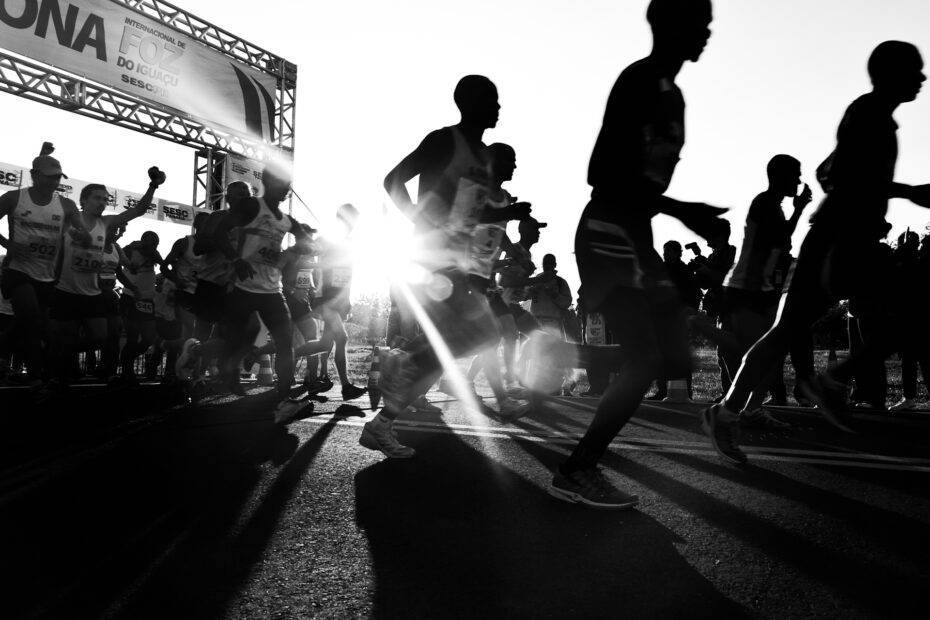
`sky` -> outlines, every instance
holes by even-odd
[[[383,252],[404,245],[402,229],[377,224],[387,197],[382,188],[383,176],[431,130],[458,122],[451,91],[461,75],[484,73],[497,84],[502,108],[498,126],[485,134],[486,142],[504,141],[516,148],[518,168],[509,191],[532,204],[534,217],[549,224],[533,254],[555,253],[561,273],[575,289],[579,283],[572,253],[574,230],[587,200],[586,169],[611,85],[626,65],[650,53],[651,36],[644,17],[647,0],[473,0],[468,3],[437,0],[348,0],[329,2],[175,0],[183,8],[298,64],[295,188],[326,226],[338,204],[353,202],[373,229],[393,231],[364,237]],[[686,65],[677,81],[685,95],[687,142],[668,195],[727,207],[738,247],[749,202],[765,187],[765,164],[774,153],[789,153],[801,160],[816,202],[822,197],[812,172],[833,148],[836,128],[848,103],[870,89],[865,66],[870,51],[884,39],[906,40],[930,54],[930,4],[923,0],[716,0],[712,39],[699,63]],[[3,124],[0,161],[28,165],[43,140],[53,141],[68,175],[133,190],[145,188],[147,166],[157,163],[169,176],[159,196],[189,203],[193,185],[193,150],[11,96],[0,94]],[[930,182],[930,85],[920,99],[898,109],[900,152],[897,177],[902,182]],[[895,234],[909,227],[924,232],[930,213],[896,200],[889,211]],[[135,239],[150,226],[160,233],[165,254],[171,240],[187,232],[182,226],[146,221],[131,226],[125,239]],[[654,223],[657,248],[668,239],[690,242],[695,236],[662,215]],[[355,280],[355,295],[384,292],[384,280],[361,264]],[[294,216],[313,222],[302,206],[295,203]],[[797,231],[795,248],[807,229],[807,215]]]

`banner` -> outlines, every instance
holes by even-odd
[[[112,0],[0,0],[0,45],[8,50],[81,76],[137,98],[172,108],[211,126],[219,125],[240,134],[273,142],[276,78],[247,66],[161,23]]]
[[[168,221],[179,224],[192,225],[196,210],[192,206],[164,200],[159,200],[157,204],[158,208],[158,219]]]
[[[253,160],[237,154],[230,153],[227,157],[226,162],[225,181],[227,186],[234,181],[243,181],[249,184],[253,189],[255,195],[263,195],[262,172],[264,166],[263,162]]]
[[[18,189],[21,185],[24,178],[28,179],[28,172],[19,166],[0,162],[0,192]]]
[[[142,197],[141,194],[120,189],[116,189],[116,199],[117,211],[120,211],[134,208]],[[146,214],[141,217],[153,219],[159,219],[158,199],[154,197],[151,204],[148,208]]]

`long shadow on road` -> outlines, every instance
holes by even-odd
[[[377,617],[596,617],[630,615],[636,617],[731,617],[745,615],[742,609],[724,597],[677,553],[675,535],[652,518],[640,512],[599,512],[564,504],[548,497],[543,489],[455,438],[431,436],[418,442],[421,453],[414,462],[383,461],[356,474],[356,519],[367,535],[376,579],[373,614]]]

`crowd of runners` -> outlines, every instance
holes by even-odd
[[[747,461],[739,440],[740,425],[787,426],[761,407],[767,394],[784,403],[780,377],[788,354],[796,375],[795,398],[813,405],[839,430],[850,431],[848,396],[853,377],[864,401],[876,398],[865,381],[894,351],[905,354],[913,378],[916,365],[929,369],[930,335],[920,309],[926,307],[927,257],[907,234],[898,253],[886,251],[888,200],[897,197],[930,209],[930,185],[910,186],[893,180],[898,148],[893,110],[915,99],[925,79],[920,53],[912,44],[889,40],[873,50],[867,68],[874,88],[850,104],[839,126],[835,149],[815,170],[825,196],[810,219],[811,227],[794,258],[790,239],[813,196],[798,158],[780,153],[767,164],[768,186],[751,202],[739,251],[732,247],[724,208],[666,197],[684,143],[685,103],[675,79],[685,62],[697,62],[710,38],[711,0],[652,0],[646,15],[655,40],[651,54],[625,68],[612,88],[587,172],[592,197],[580,214],[574,247],[581,283],[578,306],[583,338],[566,338],[562,318],[573,298],[548,254],[538,275],[530,252],[545,225],[533,217],[531,204],[513,197],[506,187],[517,169],[514,145],[484,143],[484,133],[497,125],[500,108],[496,85],[484,75],[463,76],[452,94],[462,120],[431,132],[385,176],[384,188],[413,226],[411,243],[418,270],[392,282],[387,347],[372,357],[381,377],[369,383],[371,403],[384,406],[361,430],[360,444],[394,458],[413,458],[416,450],[400,443],[392,424],[410,410],[433,410],[424,395],[436,384],[505,422],[532,414],[536,395],[559,391],[571,369],[584,369],[599,402],[592,422],[565,462],[554,473],[548,492],[561,499],[599,507],[633,507],[639,499],[608,482],[597,464],[655,382],[660,396],[687,395],[691,374],[690,336],[699,334],[718,345],[723,397],[701,413],[702,427],[721,456],[737,465]],[[212,382],[231,394],[244,394],[239,375],[261,357],[274,354],[276,422],[286,423],[305,412],[305,397],[332,389],[326,358],[332,349],[345,401],[361,397],[367,390],[351,383],[346,371],[346,330],[353,259],[350,234],[360,215],[351,204],[338,207],[343,234],[321,235],[280,210],[292,183],[287,169],[267,164],[259,197],[242,181],[226,188],[226,208],[197,216],[191,234],[177,241],[163,259],[153,231],[122,247],[117,241],[134,218],[142,216],[165,175],[155,168],[148,169],[148,189],[135,208],[106,216],[107,188],[90,184],[80,193],[79,206],[56,193],[63,171],[47,143],[32,165],[32,187],[0,195],[0,215],[10,222],[2,273],[0,359],[21,358],[27,383],[44,399],[68,390],[78,352],[100,350],[99,375],[119,385],[134,385],[136,361],[157,341],[168,353],[167,371],[192,395],[209,372]],[[842,300],[857,322],[851,356],[822,372],[815,372],[811,328]],[[651,218],[661,213],[675,218],[708,243],[712,252],[684,264],[681,245],[670,241],[661,258],[654,246]],[[496,409],[473,398],[472,381],[483,372],[493,393]],[[295,378],[295,357],[309,360],[302,383]],[[471,358],[467,373],[458,372],[456,360]],[[509,222],[517,222],[518,240],[507,236]],[[793,200],[792,216],[785,218],[781,204]],[[418,178],[416,200],[406,189]],[[917,278],[925,285],[900,286]]]

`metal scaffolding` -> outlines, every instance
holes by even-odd
[[[215,176],[228,153],[236,153],[254,159],[262,160],[273,151],[283,150],[292,156],[295,146],[296,88],[297,66],[171,4],[157,0],[112,0],[148,17],[156,20],[242,63],[276,77],[275,109],[273,142],[269,144],[202,123],[168,107],[154,104],[57,69],[0,50],[0,91],[86,116],[195,149],[193,204],[196,208],[218,205],[217,194],[222,192],[224,180]]]

